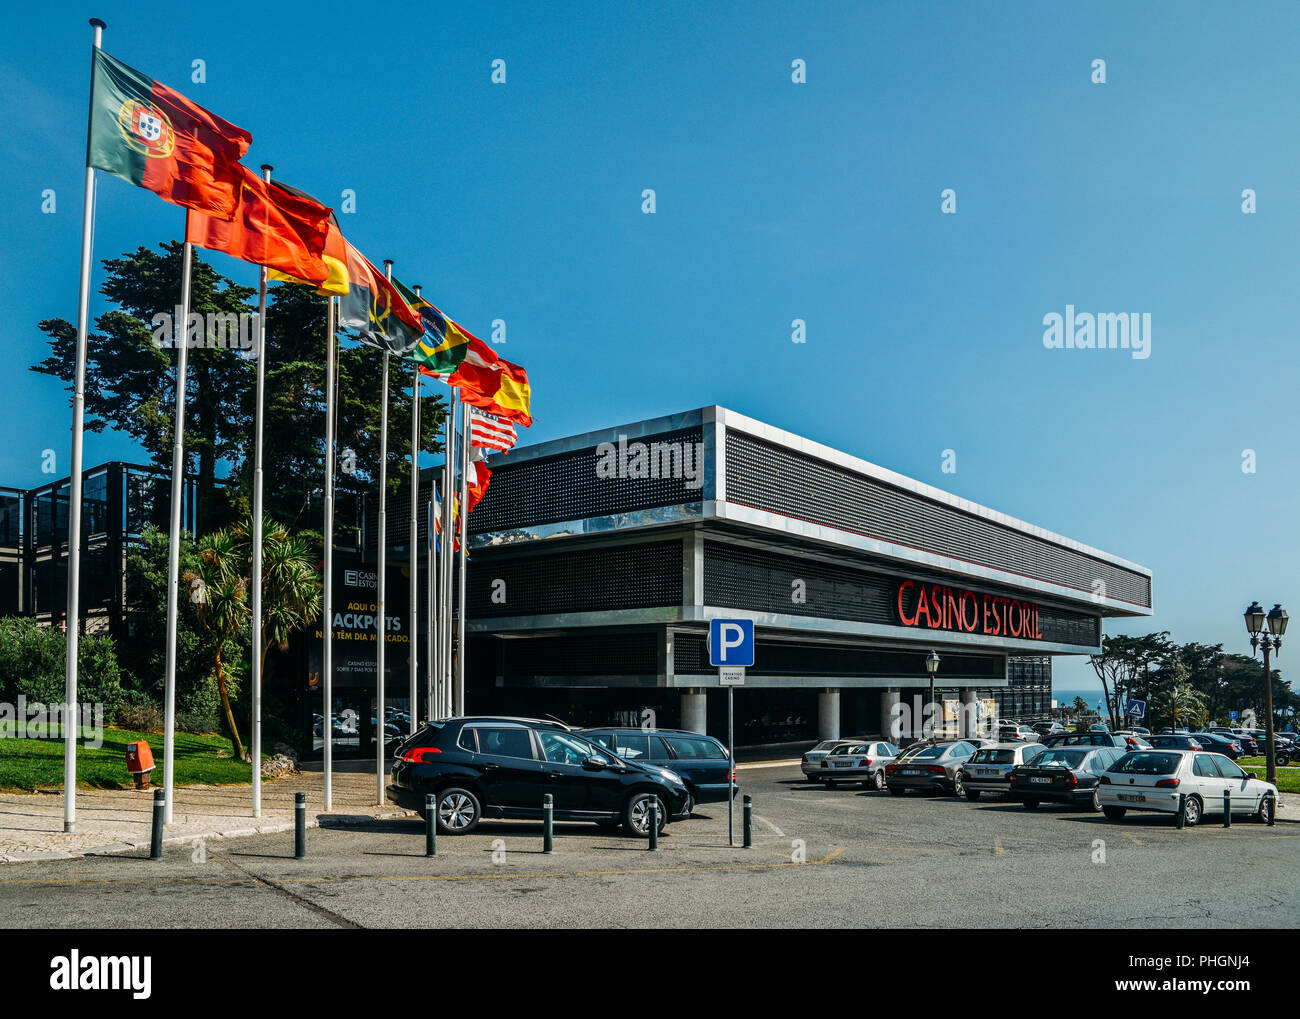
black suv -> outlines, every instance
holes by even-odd
[[[715,738],[696,732],[666,729],[644,730],[628,726],[624,728],[590,728],[579,730],[581,734],[605,747],[626,760],[666,767],[680,776],[686,783],[690,797],[687,809],[698,803],[728,801],[729,785],[738,791],[726,747]]]
[[[1041,739],[1041,743],[1047,748],[1060,747],[1113,747],[1128,750],[1128,743],[1124,736],[1113,734],[1108,731],[1090,731],[1084,732],[1074,732],[1058,733],[1046,736]]]
[[[467,834],[485,817],[540,819],[545,793],[553,796],[553,815],[556,820],[587,820],[612,829],[620,823],[633,835],[648,837],[651,798],[659,799],[660,826],[683,815],[690,795],[681,778],[665,768],[626,761],[555,722],[509,717],[465,717],[430,721],[398,748],[387,797],[398,805],[425,813],[426,795],[435,793],[438,829],[448,834]]]

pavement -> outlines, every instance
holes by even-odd
[[[371,773],[335,773],[333,781],[333,811],[324,812],[323,775],[313,771],[262,783],[262,816],[253,817],[251,785],[202,785],[177,787],[173,809],[173,823],[165,828],[164,845],[190,844],[194,839],[219,840],[294,830],[295,793],[307,793],[307,826],[359,823],[414,815],[391,804],[376,806],[376,777]],[[77,790],[76,833],[63,833],[63,790],[0,794],[0,862],[5,864],[127,852],[150,848],[154,790]]]
[[[1217,821],[1178,831],[1167,816],[1131,814],[1118,823],[1072,807],[1025,808],[996,798],[971,802],[945,795],[893,795],[854,788],[825,789],[806,782],[794,764],[744,767],[739,781],[754,803],[753,849],[741,848],[741,811],[735,817],[736,845],[728,845],[726,804],[702,804],[694,818],[669,825],[656,853],[642,840],[600,831],[590,824],[557,823],[553,855],[542,853],[541,825],[533,822],[484,822],[470,836],[439,836],[437,857],[424,857],[424,824],[417,818],[366,820],[309,832],[306,859],[294,859],[292,835],[270,833],[167,848],[159,863],[140,853],[12,864],[0,869],[0,927],[258,927],[377,928],[786,927],[958,928],[989,927],[1285,928],[1300,925],[1300,889],[1293,878],[1300,853],[1300,826],[1293,815],[1271,827],[1240,819],[1226,830]]]

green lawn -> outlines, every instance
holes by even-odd
[[[1279,768],[1276,772],[1277,780],[1276,785],[1281,793],[1300,793],[1300,769]],[[1260,779],[1265,779],[1266,770],[1263,766],[1257,767],[1252,767],[1245,764],[1246,758],[1240,762],[1247,772]]]
[[[13,738],[8,735],[13,726],[0,726],[0,790],[32,790],[62,788],[64,743],[52,729],[56,737],[47,739]],[[163,742],[162,734],[146,734],[104,727],[102,746],[92,749],[80,743],[77,750],[77,778],[79,786],[106,789],[133,787],[134,779],[125,768],[125,751],[127,744],[143,740],[151,745],[156,767],[151,780],[158,786],[162,782]],[[235,784],[251,782],[251,764],[231,758],[231,742],[224,737],[176,732],[174,776],[177,784]]]

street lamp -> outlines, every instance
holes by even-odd
[[[1280,653],[1281,639],[1285,633],[1289,617],[1278,602],[1267,614],[1256,600],[1245,611],[1244,616],[1253,652],[1258,648],[1263,649],[1265,695],[1266,699],[1266,777],[1268,782],[1276,784],[1276,757],[1270,661],[1270,652],[1275,649]]]
[[[935,675],[940,663],[940,658],[936,651],[931,650],[925,660],[926,668],[929,674],[930,695],[929,699],[931,728],[930,735],[932,740],[934,737],[935,705],[935,691],[934,687]]]

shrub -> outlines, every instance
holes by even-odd
[[[164,728],[164,716],[158,705],[141,693],[133,691],[125,695],[118,705],[113,717],[114,723],[119,727],[136,732],[151,733],[161,733]]]

